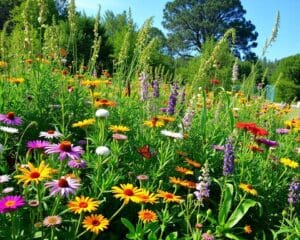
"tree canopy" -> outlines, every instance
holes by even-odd
[[[235,53],[239,58],[242,54],[246,59],[253,55],[250,49],[257,46],[256,41],[258,34],[255,30],[255,26],[251,22],[246,20],[244,16],[246,12],[241,4],[240,0],[174,0],[174,1],[166,3],[164,11],[164,20],[162,23],[165,28],[169,30],[168,36],[170,47],[175,54],[183,55],[187,55],[196,50],[200,52],[203,44],[208,38],[212,37],[218,41],[229,28],[235,28],[236,32]]]

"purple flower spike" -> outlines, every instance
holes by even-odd
[[[264,144],[268,147],[276,147],[278,146],[278,142],[274,141],[264,138],[259,138],[255,140],[257,141],[255,142]]]
[[[6,114],[0,114],[0,122],[2,122],[9,125],[21,125],[22,123],[22,119],[20,117],[16,117],[14,113],[15,112],[9,112]]]
[[[295,180],[293,181],[292,181],[289,187],[288,200],[288,201],[291,205],[295,205],[297,202],[299,198],[300,190],[300,181]]]
[[[211,180],[209,174],[209,170],[207,162],[206,162],[204,166],[201,170],[202,173],[200,177],[199,178],[199,183],[196,184],[196,189],[198,190],[194,192],[195,195],[197,199],[198,200],[202,202],[204,199],[209,197],[210,195],[210,190],[209,188],[211,184]]]
[[[230,138],[228,138],[224,148],[224,160],[223,171],[223,175],[226,176],[232,173],[234,168],[234,159],[235,159],[232,147],[232,142]]]

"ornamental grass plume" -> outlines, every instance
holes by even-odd
[[[232,173],[234,168],[234,159],[235,159],[233,151],[232,142],[231,138],[227,138],[227,141],[224,148],[224,160],[223,171],[223,175],[226,176]]]

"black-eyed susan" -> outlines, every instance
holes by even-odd
[[[154,222],[157,221],[157,214],[153,211],[146,209],[142,210],[141,209],[138,213],[138,216],[140,220],[144,223]]]
[[[132,184],[121,184],[121,186],[120,187],[114,186],[112,188],[112,193],[113,193],[115,198],[119,198],[122,200],[124,200],[124,203],[127,204],[131,201],[138,203],[141,201],[140,196],[142,195],[143,191],[143,190],[133,186]]]
[[[116,103],[112,101],[105,99],[96,99],[95,104],[96,107],[112,107],[116,106]]]
[[[254,189],[252,185],[243,183],[240,183],[239,186],[243,191],[252,195],[255,196],[258,194],[256,190]]]
[[[176,171],[181,173],[185,175],[192,175],[195,173],[193,171],[187,168],[178,166],[175,168]]]
[[[76,214],[80,214],[83,212],[91,212],[96,210],[100,203],[100,202],[93,199],[93,198],[82,196],[80,197],[76,196],[74,201],[69,201],[68,206],[68,207],[72,212]]]
[[[148,120],[144,121],[143,125],[146,126],[154,128],[155,127],[161,127],[165,125],[164,122],[165,121],[159,120],[156,118],[152,118],[152,120]]]
[[[82,121],[78,121],[78,122],[72,124],[72,127],[77,127],[82,128],[92,125],[96,122],[96,120],[92,118],[88,119],[86,119]]]
[[[299,167],[299,163],[288,158],[281,158],[280,161],[282,164],[291,168],[297,168]]]
[[[164,199],[164,201],[168,202],[172,202],[179,203],[182,201],[181,197],[169,192],[164,191],[160,190],[158,190],[158,197],[160,197]]]
[[[109,220],[102,215],[100,214],[93,214],[89,216],[86,216],[83,221],[83,227],[87,230],[96,234],[98,234],[108,228],[109,224]]]
[[[16,175],[15,178],[19,178],[18,183],[23,182],[25,186],[32,182],[36,184],[46,179],[51,178],[51,174],[53,171],[53,169],[48,167],[48,164],[45,164],[45,163],[43,160],[38,167],[36,167],[31,163],[29,161],[28,165],[29,166],[17,168],[24,174],[18,175]]]
[[[130,131],[130,128],[126,127],[128,126],[118,125],[111,125],[109,126],[109,130],[110,130],[115,133],[122,133]]]

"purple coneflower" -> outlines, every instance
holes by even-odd
[[[67,156],[68,157],[71,159],[79,159],[82,153],[84,152],[81,146],[73,146],[70,141],[63,141],[59,144],[51,144],[45,147],[45,153],[48,154],[59,153],[59,158],[60,160],[64,160]]]
[[[86,161],[85,161],[81,159],[71,159],[70,161],[69,159],[68,166],[71,168],[77,169],[81,169],[86,168]]]
[[[278,142],[274,141],[264,138],[260,138],[256,139],[257,144],[258,143],[261,143],[267,146],[268,147],[276,147],[278,146]]]
[[[289,187],[288,200],[288,201],[291,205],[295,205],[297,202],[299,197],[300,191],[300,181],[295,180],[293,181],[292,181]]]
[[[199,175],[199,183],[196,184],[196,190],[199,190],[194,192],[194,193],[197,199],[198,200],[202,202],[204,199],[209,197],[210,195],[210,190],[209,188],[211,184],[211,180],[209,175],[209,171],[208,164],[207,161],[204,166],[201,170],[202,173],[200,177]]]
[[[34,140],[27,142],[27,146],[29,149],[30,150],[39,149],[43,149],[50,144],[50,142],[42,140]]]
[[[50,182],[45,183],[45,187],[48,188],[50,188],[50,196],[56,195],[60,194],[58,195],[69,197],[69,194],[75,194],[75,190],[77,190],[80,186],[79,179],[68,177],[62,177],[58,180],[54,180]]]
[[[291,131],[289,129],[283,128],[278,128],[277,130],[276,128],[276,133],[281,134],[287,134]]]
[[[47,132],[43,131],[40,132],[39,137],[43,137],[49,139],[58,138],[62,136],[63,135],[59,132],[54,130],[48,130]]]
[[[228,138],[224,148],[224,160],[223,171],[223,175],[226,176],[232,173],[233,172],[234,164],[234,155],[232,147],[232,140],[229,138]]]
[[[15,112],[9,112],[6,114],[0,114],[0,122],[2,122],[9,125],[21,125],[22,123],[22,119],[20,117],[16,117],[14,113]]]
[[[15,195],[17,196],[10,195],[12,196],[7,196],[3,197],[0,201],[0,213],[5,213],[10,212],[16,210],[25,205],[25,201],[23,197],[21,196]]]

